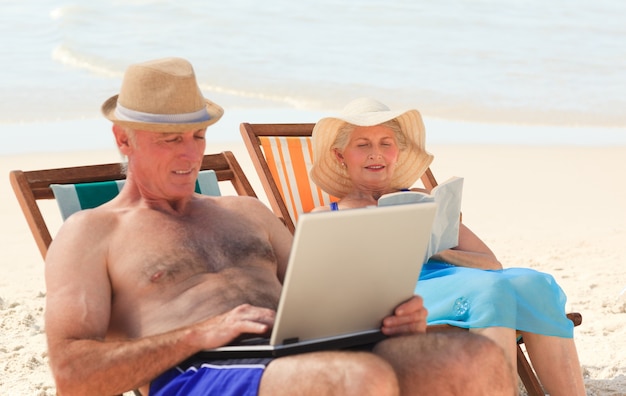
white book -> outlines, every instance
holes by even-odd
[[[464,178],[454,176],[432,189],[430,193],[415,191],[403,191],[382,195],[378,201],[378,206],[384,206],[404,204],[417,204],[425,202],[436,202],[437,208],[429,245],[424,260],[425,263],[431,256],[441,251],[458,246],[458,238],[460,222],[461,207],[463,183]]]

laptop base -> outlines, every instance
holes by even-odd
[[[291,343],[272,346],[273,345],[246,345],[226,346],[210,350],[200,351],[196,356],[209,360],[220,359],[243,358],[274,357],[279,357],[291,355],[326,350],[337,350],[354,349],[363,346],[375,344],[387,338],[381,331],[369,331],[362,333],[315,340],[295,342]]]

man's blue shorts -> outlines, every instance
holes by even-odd
[[[267,365],[271,362],[272,358],[238,359],[230,359],[207,361],[198,360],[193,358],[165,372],[151,382],[149,396],[171,396],[175,395],[186,396],[208,396],[212,395],[227,396],[257,396],[261,377]]]

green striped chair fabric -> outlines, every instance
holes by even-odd
[[[72,214],[80,210],[94,208],[107,202],[116,196],[124,185],[125,180],[113,180],[115,181],[94,182],[74,184],[52,184],[50,185],[60,210],[62,217],[64,221]],[[199,172],[195,190],[198,193],[211,196],[220,196],[221,194],[216,173],[212,170],[205,170]]]

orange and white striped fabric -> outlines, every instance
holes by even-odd
[[[272,175],[295,224],[299,214],[310,212],[315,207],[327,205],[331,202],[338,200],[323,191],[310,180],[309,174],[313,161],[312,143],[310,137],[259,137],[264,154]]]

